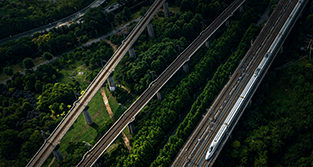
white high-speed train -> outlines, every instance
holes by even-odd
[[[253,76],[252,76],[241,94],[225,120],[214,138],[210,145],[206,154],[205,158],[208,162],[212,156],[215,152],[223,138],[228,132],[228,128],[230,127],[237,116],[237,115],[243,106],[244,107],[243,103],[246,102],[247,99],[253,91],[255,89],[255,85],[259,82],[260,82],[260,77],[264,72],[268,64],[273,57],[273,51],[275,51],[279,45],[278,45],[281,41],[282,38],[285,33],[286,30],[288,29],[293,18],[298,11],[301,6],[301,4],[303,0],[299,0],[297,4],[286,21],[284,25],[275,39],[273,43],[254,72]]]
[[[255,81],[258,80],[260,75],[264,70],[264,69],[269,61],[268,61],[271,56],[271,53],[266,53],[266,54],[261,62],[256,69],[253,75],[240,95],[235,104],[226,118],[221,127],[214,138],[210,145],[205,157],[206,160],[209,160],[212,156],[218,147],[221,141],[228,131],[228,129],[232,124],[240,110],[241,110],[243,106],[243,102],[245,102],[247,96],[248,98],[249,96],[257,82]]]

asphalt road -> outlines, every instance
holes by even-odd
[[[117,33],[123,29],[129,26],[133,23],[135,22],[139,22],[141,20],[141,16],[140,18],[138,18],[126,24],[121,26],[114,30],[102,36],[95,39],[91,40],[80,46],[79,46],[80,48],[84,46],[88,46],[92,44],[93,43],[95,43],[107,38],[108,37],[113,35]],[[44,64],[50,63],[53,62],[63,56],[60,55],[55,57],[52,60],[43,62],[39,64],[32,68],[34,70],[35,70],[40,66]],[[0,82],[0,84],[4,84],[5,85],[8,80],[11,80],[11,78],[9,78],[4,81]],[[25,71],[21,71],[23,72],[20,72],[20,74],[25,75]],[[73,49],[67,52],[66,53],[73,51],[75,49]]]
[[[32,36],[34,33],[38,32],[42,32],[47,31],[55,27],[58,27],[63,25],[67,25],[70,23],[67,23],[74,20],[74,19],[82,17],[87,11],[88,9],[97,7],[107,1],[105,0],[95,0],[95,1],[86,7],[79,11],[71,15],[56,21],[28,31],[18,34],[5,38],[0,40],[0,45],[5,43],[9,41],[17,40],[20,38],[28,36]],[[121,6],[120,4],[116,3],[105,8],[105,11],[110,11],[108,12],[115,10]]]

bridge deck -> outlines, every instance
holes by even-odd
[[[216,99],[207,113],[184,146],[174,161],[172,166],[212,166],[227,138],[223,142],[221,147],[216,152],[213,158],[209,162],[205,160],[205,155],[209,146],[222,123],[226,117],[246,85],[258,65],[269,48],[272,44],[294,7],[298,1],[296,0],[291,1],[287,0],[281,0],[273,12],[268,21],[261,31],[254,44],[249,50],[235,71],[230,79]],[[244,62],[249,65],[244,66],[242,73],[242,69]],[[213,118],[211,110],[213,109],[215,114]],[[239,77],[242,78],[239,83]],[[197,142],[199,138],[201,142]]]
[[[221,15],[212,22],[210,26],[205,29],[176,59],[169,65],[157,79],[153,81],[150,85],[142,94],[128,109],[113,125],[103,136],[96,144],[94,147],[85,154],[82,160],[77,166],[92,166],[95,162],[110,145],[130,122],[131,122],[140,111],[150,100],[163,86],[181,67],[185,62],[189,61],[190,57],[204,44],[207,40],[227,19],[232,16],[233,12],[237,10],[242,4],[246,0],[238,0],[235,1],[223,11]]]

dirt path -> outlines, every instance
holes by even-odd
[[[123,89],[128,92],[131,96],[135,96],[130,92],[131,91],[122,85],[118,84],[117,84],[115,85]]]
[[[106,39],[102,39],[109,44],[110,44],[110,46],[114,49],[114,53],[117,49],[117,45],[114,44],[110,41]]]
[[[105,87],[101,87],[101,93],[103,97],[103,100],[108,112],[110,117],[113,122],[115,122],[114,114],[113,113],[108,101],[108,99],[105,93],[104,88]],[[131,147],[128,139],[124,133],[122,131],[121,135],[122,133],[122,138],[130,153],[131,150]]]
[[[101,93],[103,97],[103,100],[108,112],[110,117],[113,122],[115,122],[116,121],[114,117],[114,115],[109,104],[108,99],[105,93],[104,88],[105,87],[101,87]]]

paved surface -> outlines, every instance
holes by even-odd
[[[205,29],[178,57],[163,71],[163,73],[158,76],[158,78],[151,82],[149,86],[135,102],[128,108],[105,134],[101,138],[95,145],[94,147],[85,154],[83,158],[77,166],[81,167],[83,166],[87,167],[92,166],[111,144],[127,126],[131,122],[135,119],[136,116],[141,110],[169,80],[183,65],[185,62],[189,61],[190,57],[198,50],[217,29],[222,25],[223,25],[228,18],[231,17],[233,12],[240,7],[244,0],[238,0],[231,5],[216,19],[212,22],[210,26]],[[165,0],[155,2],[157,3],[151,6],[151,9],[159,9],[163,4]],[[128,42],[127,39],[124,44]],[[145,16],[150,15],[149,13]]]
[[[65,25],[69,25],[68,21],[69,22],[74,20],[74,19],[82,17],[87,11],[88,9],[97,7],[101,5],[103,3],[107,1],[105,0],[95,0],[95,1],[91,3],[91,4],[79,11],[71,15],[56,21],[40,27],[18,34],[5,38],[0,40],[0,45],[6,42],[10,41],[17,40],[20,38],[28,36],[32,36],[34,33],[39,32],[49,31],[51,29],[55,27],[57,27]],[[112,11],[117,9],[122,5],[115,3],[105,8],[105,11]]]
[[[135,22],[139,22],[141,18],[138,18],[134,20],[124,25],[123,25],[116,29],[112,31],[107,34],[92,40],[80,46],[81,49],[84,46],[88,46],[92,44],[93,43],[95,43],[105,39],[108,37],[113,35],[117,33],[128,26],[129,26],[133,23]],[[41,65],[53,62],[63,56],[60,55],[58,56],[57,56],[50,60],[51,61],[46,61],[39,64],[32,68],[34,70],[35,70]],[[9,78],[4,81],[0,82],[0,84],[4,84],[5,85],[8,80],[11,80],[11,78]],[[25,75],[25,71],[21,72],[19,72],[23,75]],[[73,48],[72,50],[71,50],[67,52],[64,53],[68,53],[74,50]]]
[[[246,105],[249,101],[249,99],[246,100],[241,112],[239,113],[238,119],[234,120],[234,125],[229,128],[225,140],[222,140],[220,145],[215,152],[212,158],[208,161],[205,160],[205,155],[207,152],[210,145],[225,119],[249,81],[257,67],[272,44],[298,0],[281,0],[268,21],[263,28],[252,47],[249,50],[235,71],[230,79],[224,87],[206,114],[183,147],[174,161],[172,165],[174,167],[187,167],[212,166],[223,146],[226,142],[229,135],[235,126],[234,126],[238,121]],[[262,76],[257,77],[261,79],[256,83],[254,88],[252,88],[252,92],[255,92],[259,83],[261,82],[262,78],[266,72],[264,72]],[[251,93],[250,99],[254,93]],[[272,55],[273,58],[276,55]],[[266,68],[268,69],[270,65]]]
[[[73,106],[67,114],[62,120],[51,134],[44,142],[44,143],[29,162],[26,166],[41,166],[45,161],[54,149],[60,142],[63,137],[67,132],[94,96],[98,91],[109,76],[130,48],[145,29],[148,24],[153,18],[163,4],[165,0],[157,0],[149,9],[145,15],[122,43],[116,52],[112,56],[84,92],[80,99],[74,102]],[[94,156],[94,158],[98,159],[98,156]],[[92,160],[87,162],[95,162]],[[87,166],[93,166],[87,164]]]

